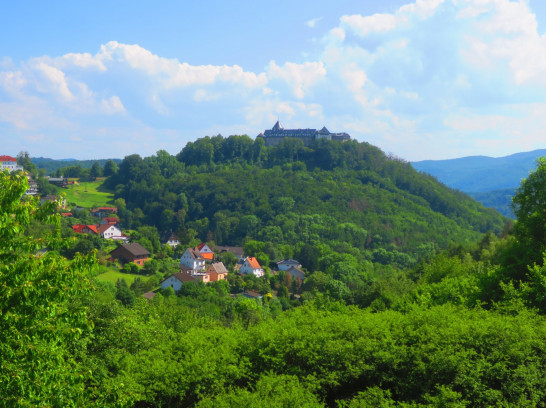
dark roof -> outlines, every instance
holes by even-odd
[[[130,244],[126,244],[120,245],[134,256],[145,255],[150,255],[150,252],[141,245],[138,243],[131,243]]]
[[[290,267],[286,272],[290,273],[291,272],[298,272],[304,275],[305,275],[305,272],[302,270],[298,268],[294,267]]]
[[[230,252],[239,257],[242,257],[244,253],[243,247],[227,246],[216,246],[214,249],[216,253]]]
[[[292,259],[287,259],[277,262],[277,264],[282,264],[282,263],[286,264],[295,265],[300,265],[300,262],[297,261]]]
[[[195,278],[194,278],[189,274],[186,272],[179,272],[172,275],[172,276],[182,282],[191,282],[195,281]]]

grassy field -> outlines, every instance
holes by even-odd
[[[116,283],[118,279],[124,279],[129,286],[130,286],[137,277],[140,277],[144,281],[148,280],[148,276],[133,274],[122,273],[115,269],[111,269],[97,276],[101,281],[108,282]]]
[[[66,187],[68,188],[61,190],[65,194],[66,200],[68,205],[75,204],[81,207],[90,208],[97,206],[107,206],[112,204],[113,196],[112,192],[101,191],[102,180],[89,182],[76,182],[79,184],[71,184]]]

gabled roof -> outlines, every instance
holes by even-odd
[[[119,230],[118,228],[113,225],[105,224],[101,224],[99,227],[98,232],[102,234],[103,233],[107,230],[113,227]]]
[[[197,248],[187,248],[187,250],[194,260],[204,260],[204,259],[201,255],[201,254]]]
[[[132,243],[128,244],[124,244],[120,246],[122,247],[129,252],[134,256],[145,255],[149,256],[150,252],[148,250],[138,243]]]
[[[16,158],[13,157],[8,155],[1,155],[0,157],[0,161],[3,162],[15,162],[17,161]]]
[[[98,233],[97,227],[94,225],[76,224],[72,226],[72,229],[77,233],[83,233],[83,230],[86,228],[90,230],[95,233]]]
[[[222,262],[218,262],[216,263],[212,263],[208,269],[213,268],[216,273],[221,274],[227,274],[228,272],[225,266]]]
[[[179,272],[174,274],[171,276],[177,279],[181,282],[191,282],[195,281],[195,278],[194,278],[189,274],[186,272]]]
[[[255,269],[262,269],[262,268],[259,263],[255,257],[249,257],[248,256],[247,261],[252,268]]]
[[[286,272],[290,273],[291,272],[298,272],[304,275],[305,275],[305,272],[302,270],[298,268],[294,267],[290,267]]]
[[[102,221],[104,221],[105,224],[117,224],[119,221],[119,219],[115,217],[104,217]]]
[[[223,246],[217,246],[214,248],[217,254],[218,253],[230,252],[239,257],[242,257],[244,253],[243,247]]]
[[[169,237],[167,241],[179,241],[177,237],[173,232]]]

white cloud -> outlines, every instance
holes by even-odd
[[[292,91],[295,97],[302,100],[305,96],[307,91],[325,77],[327,73],[324,64],[321,62],[306,62],[302,64],[297,64],[288,62],[281,66],[277,65],[275,61],[271,61],[267,69],[267,75],[269,80],[280,79],[291,86]]]
[[[318,17],[320,18],[315,18],[310,20],[305,23],[305,25],[311,28],[314,28],[317,24],[317,23],[321,21],[323,17]]]

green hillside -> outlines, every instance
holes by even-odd
[[[274,247],[270,254],[287,255],[299,251],[304,244],[325,245],[343,252],[356,252],[356,257],[386,263],[396,258],[401,265],[413,264],[429,247],[444,248],[454,242],[475,242],[486,231],[500,232],[506,221],[499,213],[487,209],[466,195],[448,188],[431,177],[417,173],[409,163],[389,158],[378,149],[366,143],[351,142],[341,143],[322,141],[306,146],[295,140],[286,140],[278,146],[266,148],[260,140],[254,141],[245,136],[218,137],[198,139],[189,144],[175,157],[163,152],[144,159],[137,155],[127,156],[120,165],[118,173],[106,180],[105,185],[116,191],[115,198],[124,198],[127,208],[119,214],[128,226],[135,227],[141,224],[155,225],[162,234],[173,230],[181,237],[195,237],[225,245],[241,245],[250,240],[256,240]],[[352,249],[347,251],[340,243],[348,244]]]

